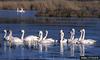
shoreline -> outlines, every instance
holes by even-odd
[[[48,17],[44,18],[40,17],[42,18],[38,17],[40,18],[28,19],[12,19],[0,18],[0,24],[32,24],[39,25],[37,24],[44,25],[71,25],[75,26],[73,25],[80,26],[85,25],[85,23],[87,23],[92,26],[93,25],[95,24],[96,26],[97,23],[100,19],[100,18],[62,18],[53,17],[51,18],[49,17],[47,18]]]

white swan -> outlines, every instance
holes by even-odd
[[[46,43],[47,45],[48,43],[54,43],[55,41],[54,39],[51,38],[47,38],[48,35],[48,31],[46,30],[46,34],[45,37],[43,38],[43,36],[42,36],[42,39],[40,43]],[[42,35],[44,35],[42,34]]]
[[[75,48],[75,46],[79,45],[77,44],[78,42],[78,38],[75,38],[75,29],[73,27],[71,32],[70,30],[71,37],[70,35],[70,40],[69,38],[67,43],[69,44],[71,51],[71,56],[74,56]]]
[[[60,34],[61,38],[60,43],[67,43],[67,39],[64,38],[64,34],[63,30],[60,30]]]
[[[92,39],[85,39],[85,29],[82,29],[81,31],[80,29],[81,35],[79,39],[79,43],[87,45],[93,45],[96,41]]]
[[[25,13],[25,10],[22,8],[18,9],[20,8],[17,8],[17,12],[21,13]]]
[[[22,34],[21,38],[15,37],[12,36],[12,43],[17,45],[22,44],[23,44],[23,42],[24,30],[21,30]],[[12,31],[10,31],[11,36],[12,35]]]
[[[27,43],[30,44],[35,43],[33,42],[38,42],[39,38],[39,37],[32,35],[30,35],[24,38],[24,41],[27,45]]]
[[[73,44],[77,44],[78,42],[78,38],[75,38],[75,30],[74,27],[70,33],[71,35],[70,39],[68,39],[68,43]]]

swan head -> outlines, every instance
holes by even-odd
[[[4,32],[7,32],[7,30],[4,30]]]
[[[63,30],[60,30],[60,33],[63,33]]]
[[[42,35],[44,33],[41,31],[39,31],[39,34]]]
[[[85,32],[85,29],[81,29],[83,30],[80,30],[80,32]]]
[[[47,29],[46,32],[47,33],[48,33]]]
[[[71,32],[70,30],[70,34],[72,35],[75,35],[75,29],[73,27]]]
[[[76,29],[72,28],[72,31],[75,32],[75,30]]]
[[[22,30],[20,31],[24,33],[26,31]]]

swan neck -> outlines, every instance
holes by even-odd
[[[43,39],[44,41],[47,37],[48,33],[47,31],[46,34],[44,38]]]
[[[40,42],[43,38],[43,33],[39,33],[39,38],[40,36],[39,41]]]
[[[82,35],[83,33],[82,31],[79,39],[79,42],[82,38]]]
[[[10,31],[9,36],[12,36],[12,31]]]
[[[7,36],[7,32],[5,32],[4,37],[5,39]]]
[[[85,31],[83,31],[82,41],[83,39],[84,41],[85,35]]]
[[[24,32],[22,32],[21,40],[25,39],[24,38]]]
[[[65,33],[61,32],[61,40],[62,42],[64,38],[64,34]]]
[[[70,40],[72,37],[72,32],[70,32]]]
[[[9,36],[10,39],[8,40],[12,41],[13,36],[12,35],[12,31],[10,31]]]
[[[72,34],[72,40],[74,40],[75,31],[73,31]]]

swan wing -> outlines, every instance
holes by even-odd
[[[65,39],[61,42],[66,43],[67,43],[67,39]]]
[[[76,38],[75,39],[71,40],[73,39],[68,39],[68,43],[70,43],[74,44],[75,42],[75,44],[79,42],[78,40],[80,39]]]
[[[85,44],[89,45],[93,45],[96,41],[92,39],[87,39],[83,41]]]
[[[52,38],[48,38],[46,39],[41,41],[41,43],[49,44],[54,43],[54,40]]]
[[[15,43],[19,42],[17,43],[22,42],[23,42],[20,38],[16,37],[13,37],[13,42],[17,42]]]
[[[44,40],[40,42],[44,44],[48,44],[53,43],[48,40]]]
[[[55,40],[51,38],[50,38],[45,39],[51,42],[54,42]]]
[[[11,38],[8,36],[4,39],[9,40]]]
[[[38,40],[39,37],[31,35],[29,36],[28,36],[23,40],[28,41]]]

